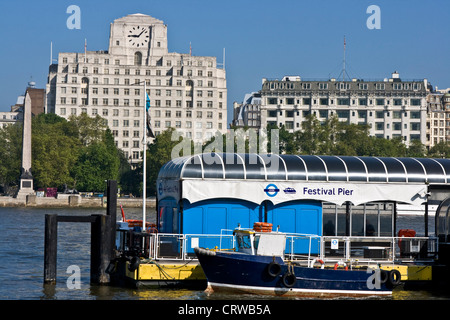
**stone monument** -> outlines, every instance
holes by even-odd
[[[35,193],[33,187],[33,177],[31,171],[31,161],[32,157],[31,142],[31,134],[32,136],[31,127],[32,114],[31,111],[31,97],[28,89],[25,96],[23,111],[23,131],[22,154],[22,163],[20,181],[19,190],[16,197],[22,199],[26,200],[28,195],[34,195]]]

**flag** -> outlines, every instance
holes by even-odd
[[[147,125],[146,123],[147,129],[147,136],[154,138],[155,138],[155,136],[152,130],[151,125],[150,107],[150,99],[147,93],[145,93],[146,95],[146,103],[147,121]]]

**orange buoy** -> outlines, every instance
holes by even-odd
[[[255,222],[253,226],[253,230],[255,231],[264,232],[271,232],[272,230],[272,225],[271,223],[263,222]]]

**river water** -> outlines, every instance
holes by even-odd
[[[106,209],[85,209],[75,208],[53,209],[28,208],[0,208],[0,255],[1,259],[0,268],[0,300],[180,300],[184,301],[193,300],[216,300],[269,299],[265,296],[239,296],[219,294],[208,294],[202,291],[166,289],[134,289],[106,286],[90,285],[90,223],[58,223],[57,285],[43,285],[44,244],[45,214],[78,215],[105,214]],[[444,294],[425,291],[409,291],[395,290],[390,300],[421,300],[450,299],[450,293]],[[397,221],[398,229],[407,228],[418,230],[418,234],[423,233],[423,216],[399,216]],[[81,288],[68,289],[67,281],[72,272],[68,268],[74,265],[79,267],[81,272]],[[126,209],[127,218],[141,218],[141,209]],[[147,221],[154,222],[155,214],[153,210],[147,213]],[[430,217],[429,226],[430,236],[434,231],[434,217]]]

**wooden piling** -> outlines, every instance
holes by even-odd
[[[106,272],[108,265],[114,257],[117,202],[117,182],[109,179],[107,193],[108,197],[107,214],[103,215],[79,216],[64,216],[52,215],[46,214],[45,219],[44,270],[44,284],[56,284],[57,256],[57,228],[58,222],[78,222],[91,223],[91,263],[90,268],[91,282],[98,284],[108,284],[110,280],[109,276]]]
[[[44,283],[49,284],[55,284],[56,282],[57,243],[57,215],[53,215],[45,214],[45,241],[44,248],[45,246],[44,257]]]
[[[115,240],[116,234],[115,234],[117,219],[117,181],[113,180],[108,180],[107,183],[107,212],[106,214],[111,217],[110,225],[111,229],[111,243],[110,247],[111,251],[112,256],[115,248]]]
[[[91,224],[91,265],[90,269],[91,283],[100,284],[108,284],[110,281],[110,276],[105,272],[112,258],[111,235],[111,216],[105,215],[97,215],[96,221]]]

